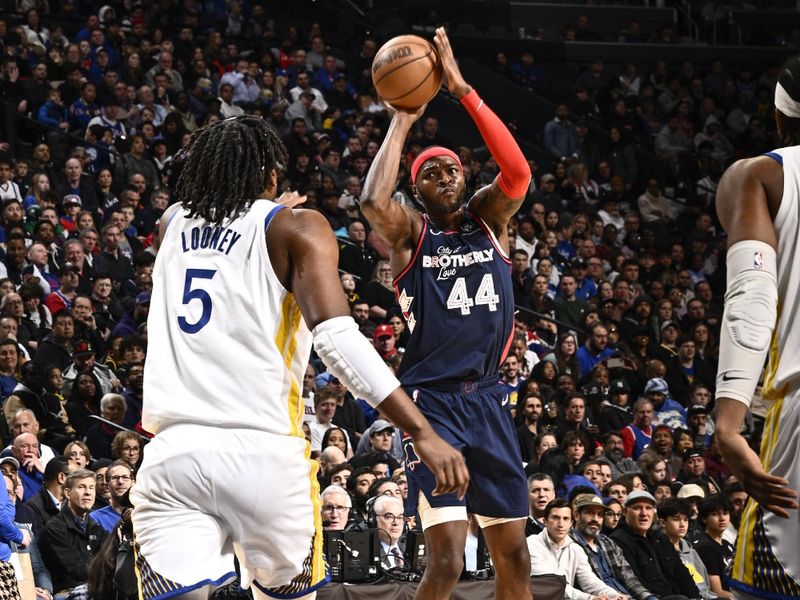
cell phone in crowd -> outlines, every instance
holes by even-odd
[[[625,363],[623,358],[617,357],[613,357],[608,359],[607,364],[607,368],[611,369],[616,368],[623,368]]]

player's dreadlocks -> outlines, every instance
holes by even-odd
[[[219,224],[227,218],[236,216],[248,207],[267,187],[272,170],[281,171],[287,163],[287,153],[285,147],[275,131],[259,116],[242,116],[222,120],[204,127],[195,132],[182,153],[183,166],[176,187],[176,196],[191,217],[200,217],[211,223]]]
[[[800,55],[796,55],[789,59],[782,67],[778,76],[778,80],[787,93],[793,101],[800,103]],[[800,145],[800,119],[783,115],[784,130],[783,133],[783,143],[788,146],[796,145]]]

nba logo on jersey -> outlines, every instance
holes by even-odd
[[[763,252],[759,251],[755,251],[753,259],[754,261],[754,270],[762,270],[764,262]]]

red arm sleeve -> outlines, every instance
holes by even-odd
[[[520,198],[526,194],[531,176],[529,165],[518,145],[507,128],[497,116],[483,101],[474,89],[464,96],[460,101],[472,118],[479,130],[491,153],[501,170],[498,176],[498,183],[502,191],[510,198]]]

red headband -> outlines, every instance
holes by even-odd
[[[415,183],[417,175],[424,163],[433,158],[437,157],[446,156],[451,158],[464,170],[458,155],[451,150],[441,146],[432,146],[427,148],[419,154],[412,164],[411,169],[411,180]]]

